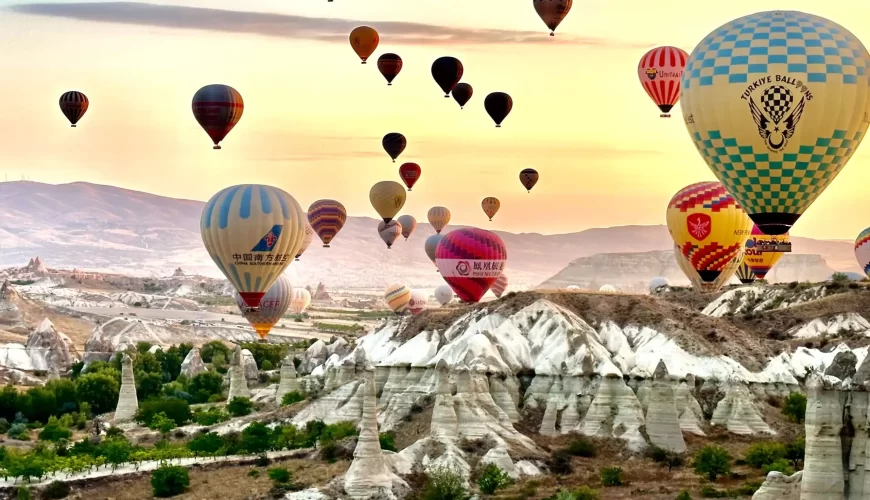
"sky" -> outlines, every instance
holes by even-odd
[[[319,198],[337,198],[352,215],[377,216],[368,199],[369,186],[380,180],[397,180],[401,161],[418,162],[424,170],[403,211],[422,219],[433,204],[449,207],[455,223],[516,232],[561,233],[615,225],[664,223],[666,206],[672,195],[687,184],[716,179],[691,143],[677,107],[666,121],[636,80],[637,61],[650,47],[675,44],[689,53],[708,32],[733,19],[759,10],[759,2],[744,0],[721,2],[579,0],[552,38],[528,0],[263,0],[253,2],[202,0],[119,3],[44,2],[0,0],[0,94],[6,97],[0,129],[0,177],[55,183],[90,181],[180,198],[206,200],[225,186],[241,183],[268,183],[290,192],[304,208]],[[865,145],[795,226],[792,235],[852,240],[869,223],[870,146]],[[232,85],[245,100],[244,116],[217,152],[193,118],[189,102],[197,89],[212,82]],[[800,10],[832,19],[870,44],[870,4],[856,0],[764,1],[764,9]],[[464,110],[445,98],[430,74],[431,61],[446,54],[460,58],[475,94]],[[347,32],[362,23],[381,31],[381,43],[368,65],[362,65],[348,43]],[[60,94],[71,89],[87,93],[91,107],[76,129],[71,129],[56,104]],[[494,90],[511,94],[515,108],[498,129],[483,110],[483,97]],[[399,53],[405,66],[390,88],[373,63],[383,52]],[[381,136],[394,130],[407,136],[408,146],[395,165],[381,148]],[[479,203],[486,196],[498,196],[503,206],[493,222],[487,222]],[[518,171],[531,166],[542,176],[530,195],[519,183]]]

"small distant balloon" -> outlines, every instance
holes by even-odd
[[[238,123],[243,113],[244,105],[241,94],[230,86],[219,84],[212,84],[201,88],[195,94],[192,101],[192,110],[195,118],[212,140],[214,144],[213,149],[221,149],[220,143]]]
[[[446,284],[442,284],[437,287],[434,292],[434,295],[437,301],[443,306],[448,304],[454,299],[454,294],[453,290],[450,286]]]
[[[428,295],[425,291],[421,290],[412,290],[411,297],[409,302],[408,307],[410,311],[413,315],[417,315],[427,309],[428,305]]]
[[[382,140],[382,144],[383,148],[392,159],[394,162],[406,147],[407,141],[404,135],[400,133],[392,132],[385,135]]]
[[[450,93],[461,79],[464,70],[462,64],[458,59],[448,56],[437,58],[432,64],[431,71],[433,78],[445,94],[445,98],[449,98]]]
[[[461,109],[463,109],[465,104],[469,101],[473,94],[473,89],[471,85],[467,83],[461,82],[456,84],[452,91],[452,95],[455,101],[460,105]]]
[[[84,93],[77,91],[69,91],[62,94],[59,100],[59,105],[61,110],[65,117],[69,120],[71,127],[75,128],[79,120],[83,117],[87,110],[90,102]]]
[[[399,169],[399,173],[402,180],[407,187],[409,192],[419,179],[422,170],[418,164],[409,162],[401,165]]]
[[[390,249],[395,241],[402,235],[402,225],[396,220],[393,220],[386,222],[380,221],[377,228],[380,237],[386,244],[388,249]]]
[[[401,209],[404,205],[406,198],[406,191],[401,185],[393,181],[382,181],[375,184],[370,190],[370,201],[373,207],[383,219],[387,224]]]
[[[670,117],[670,111],[680,98],[680,82],[689,55],[680,48],[669,46],[655,48],[647,52],[641,59],[638,66],[638,76],[642,85],[650,97],[659,108],[662,114],[660,116],[664,118]]]
[[[281,274],[262,298],[258,309],[254,310],[249,309],[244,299],[237,292],[235,296],[237,304],[243,316],[248,320],[252,327],[261,339],[265,339],[276,323],[281,320],[290,305],[293,290],[290,281],[285,274]]]
[[[444,239],[444,235],[437,233],[430,236],[425,240],[424,245],[424,250],[427,255],[432,262],[436,264],[436,252],[438,244]]]
[[[490,288],[496,297],[499,298],[503,295],[508,285],[508,280],[506,275],[502,274],[493,284]]]
[[[408,307],[411,299],[411,290],[406,286],[398,284],[390,284],[385,290],[384,298],[386,303],[391,310],[398,315],[404,313]]]
[[[484,212],[489,218],[490,222],[492,219],[496,214],[500,208],[500,202],[497,198],[493,197],[487,197],[482,200],[481,205]]]
[[[484,102],[484,106],[487,112],[496,124],[496,127],[500,127],[504,119],[508,116],[512,109],[513,102],[511,97],[507,94],[503,92],[494,92],[487,95]]]
[[[417,226],[416,220],[413,216],[405,214],[401,216],[397,219],[402,228],[401,232],[406,241],[415,230]]]
[[[870,278],[870,228],[867,228],[858,235],[855,242],[855,254],[859,265],[866,275]]]
[[[347,218],[346,208],[339,201],[328,199],[323,199],[314,202],[309,208],[307,215],[308,220],[311,226],[322,242],[324,248],[330,248],[330,243],[333,239],[343,227]]]
[[[431,207],[427,214],[428,220],[437,233],[440,233],[445,226],[449,223],[451,216],[450,211],[445,207],[441,206]]]
[[[392,83],[395,78],[401,71],[403,64],[401,57],[396,54],[390,53],[385,53],[378,58],[377,65],[379,70],[388,82],[388,85],[392,85]]]
[[[312,299],[311,294],[306,288],[300,288],[293,288],[290,303],[290,310],[296,314],[302,314],[308,307],[311,303]]]
[[[555,36],[554,32],[561,22],[568,14],[572,6],[572,0],[533,0],[534,7],[537,13],[551,31],[550,36]]]
[[[538,172],[535,169],[527,168],[521,171],[519,176],[521,184],[527,189],[528,193],[535,185],[538,182],[539,176]]]
[[[361,26],[352,30],[349,36],[350,43],[353,49],[360,58],[363,64],[366,64],[367,59],[374,53],[379,43],[379,36],[376,30],[367,26]]]

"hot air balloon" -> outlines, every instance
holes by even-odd
[[[498,236],[488,231],[476,228],[465,228],[452,231],[445,236],[436,249],[436,265],[447,283],[463,302],[478,302],[503,272],[507,254],[504,244]]]
[[[743,257],[743,248],[751,230],[751,222],[730,193],[719,182],[701,182],[685,187],[675,194],[667,207],[667,225],[674,242],[700,278],[702,291],[714,292],[719,288],[712,284],[722,285],[730,279]],[[722,280],[718,280],[722,274],[728,274]]]
[[[870,57],[864,45],[848,30],[824,18],[794,11],[774,11],[757,13],[735,20],[715,30],[696,47],[688,60],[681,84],[681,108],[687,129],[699,152],[719,179],[765,235],[784,235],[844,167],[864,137],[870,122],[870,95],[867,91]]]
[[[463,65],[459,60],[453,57],[446,56],[436,59],[433,63],[431,69],[431,73],[434,79],[439,86],[445,93],[445,98],[449,98],[450,93],[460,80],[463,74]]]
[[[404,134],[392,132],[385,135],[382,140],[382,144],[383,148],[395,163],[396,158],[403,152],[407,144]]]
[[[566,290],[570,290],[573,291],[577,290],[581,290],[581,288],[579,286],[575,285],[570,285],[566,287]]]
[[[310,245],[312,243],[315,232],[306,218],[304,222],[304,235],[302,244],[295,257],[295,260],[298,261],[301,256],[307,249]]]
[[[409,215],[403,215],[396,220],[401,224],[402,232],[401,232],[407,242],[408,237],[415,231],[417,225],[416,219],[413,216]]]
[[[497,198],[493,197],[487,197],[482,200],[481,206],[483,210],[488,217],[491,222],[498,211],[500,207],[500,202]]]
[[[870,277],[870,228],[867,228],[858,235],[855,242],[855,254],[859,265],[867,276]]]
[[[310,293],[306,288],[293,288],[290,303],[290,310],[295,314],[302,314],[308,307],[311,303],[312,298]]]
[[[347,216],[345,208],[341,203],[335,200],[323,199],[314,202],[309,208],[307,216],[310,224],[312,228],[321,240],[324,248],[330,248],[330,243],[342,228],[346,222]]]
[[[84,93],[77,91],[69,91],[62,94],[59,100],[59,105],[63,114],[69,121],[73,128],[77,126],[77,122],[83,117],[87,110],[90,102]]]
[[[411,298],[411,290],[406,286],[398,284],[391,284],[386,288],[384,296],[386,303],[391,310],[398,315],[403,314],[408,307]]]
[[[501,298],[508,285],[508,281],[506,275],[502,274],[498,278],[491,287],[492,292],[497,298]]]
[[[655,48],[647,52],[641,59],[638,66],[638,76],[642,85],[650,97],[659,108],[661,112],[661,117],[670,117],[669,112],[678,101],[680,97],[680,81],[689,55],[684,51],[678,48],[670,46],[664,46]]]
[[[656,277],[649,281],[649,289],[651,293],[654,292],[660,288],[670,286],[669,280],[663,277]]]
[[[382,221],[379,222],[377,227],[379,235],[386,244],[388,249],[390,249],[392,245],[402,234],[402,225],[396,220],[392,220],[386,223]]]
[[[392,82],[402,69],[403,63],[401,57],[396,54],[390,53],[385,53],[378,58],[377,65],[379,70],[388,82],[388,85],[392,85]]]
[[[237,306],[261,339],[265,339],[268,334],[277,322],[281,320],[290,305],[292,290],[291,282],[285,275],[281,273],[260,301],[258,309],[250,310],[242,297],[237,292],[235,295]]]
[[[412,290],[410,300],[408,304],[408,308],[413,315],[419,314],[425,310],[428,306],[428,295],[425,291],[421,290]]]
[[[304,213],[295,199],[281,189],[269,186],[248,184],[228,187],[215,194],[205,205],[201,219],[201,233],[206,250],[249,307],[256,309],[262,298],[282,272],[289,266],[302,244],[304,237]]]
[[[432,262],[436,264],[436,251],[438,245],[445,236],[437,232],[436,234],[430,236],[425,240],[424,245],[424,250],[427,255]]]
[[[382,181],[377,183],[371,188],[369,196],[371,204],[383,219],[386,224],[400,211],[404,204],[406,199],[406,193],[404,188],[399,184],[393,181]]]
[[[496,124],[496,127],[501,127],[501,124],[511,111],[513,103],[511,98],[508,94],[501,92],[494,92],[487,95],[484,102],[484,106],[487,112]]]
[[[742,255],[726,263],[722,271],[716,279],[712,281],[705,281],[689,260],[683,253],[681,248],[675,245],[674,249],[675,259],[678,265],[690,281],[694,289],[701,293],[714,293],[719,290],[727,283],[731,280],[741,263]]]
[[[243,113],[244,105],[241,94],[229,85],[213,84],[201,88],[195,94],[192,100],[192,110],[195,118],[212,140],[214,144],[213,149],[221,149],[220,143],[238,123]]]
[[[572,6],[572,0],[533,0],[534,7],[537,13],[551,31],[550,36],[555,36],[554,32],[561,22],[568,14]]]
[[[752,272],[750,267],[746,261],[746,255],[743,260],[736,270],[736,275],[740,282],[744,284],[751,284],[756,280],[756,276]]]
[[[452,289],[449,285],[443,284],[435,288],[434,295],[437,301],[443,306],[448,304],[454,299],[454,294]]]
[[[522,184],[527,190],[529,192],[536,184],[538,182],[539,176],[538,172],[535,169],[528,168],[521,170],[519,177]]]
[[[400,166],[399,171],[400,177],[408,188],[409,193],[419,179],[421,173],[421,169],[419,165],[415,163],[405,163]]]
[[[366,64],[366,60],[373,54],[377,47],[379,42],[379,36],[376,30],[367,26],[360,26],[353,29],[349,36],[349,40],[352,47],[356,54],[360,57],[362,64]]]
[[[463,109],[465,104],[469,101],[473,94],[473,89],[471,85],[467,83],[460,82],[455,85],[452,91],[452,95],[455,101],[460,105],[461,109]]]
[[[769,236],[762,233],[756,224],[750,234],[750,238],[745,242],[743,263],[748,265],[756,278],[760,279],[764,279],[772,267],[776,264],[783,254],[791,252],[791,246],[788,233],[778,236]]]
[[[444,227],[448,224],[451,216],[450,211],[445,207],[437,206],[432,208],[428,211],[427,216],[428,220],[437,233],[440,233]]]
[[[604,293],[618,293],[619,291],[615,286],[607,284],[604,284],[606,285],[602,285],[599,289],[599,292]]]

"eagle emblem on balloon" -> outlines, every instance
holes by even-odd
[[[766,89],[761,96],[761,108],[750,96],[749,103],[751,115],[758,129],[759,134],[771,152],[780,152],[787,146],[789,139],[793,137],[795,130],[804,110],[805,100],[802,96],[800,100],[794,107],[794,97],[788,88],[777,84]]]

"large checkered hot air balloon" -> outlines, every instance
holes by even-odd
[[[281,320],[290,305],[291,298],[293,290],[290,281],[285,274],[281,274],[260,301],[259,309],[251,310],[241,296],[237,292],[235,296],[237,305],[244,316],[249,322],[261,339],[265,339],[276,323]]]
[[[855,254],[859,265],[867,276],[870,277],[870,228],[867,228],[858,235],[855,242]]]
[[[271,186],[247,184],[228,187],[215,194],[205,205],[201,219],[201,234],[206,249],[218,267],[235,288],[249,308],[257,308],[262,298],[285,269],[289,266],[302,244],[304,237],[304,213],[295,199],[283,190]]]
[[[448,232],[436,248],[436,265],[447,283],[463,302],[478,302],[503,272],[507,256],[505,245],[497,235],[488,231],[476,228],[466,228]]]
[[[667,209],[667,226],[675,244],[693,270],[686,275],[699,291],[714,292],[730,279],[743,259],[743,247],[750,234],[752,223],[723,185],[717,182],[703,182],[690,185],[680,190],[671,200]]]
[[[748,265],[754,276],[758,279],[764,279],[773,266],[777,263],[784,253],[791,252],[791,245],[788,233],[783,235],[775,236],[766,235],[759,229],[757,225],[754,225],[751,232],[750,237],[745,243],[743,263]]]
[[[696,147],[710,168],[765,235],[784,235],[846,165],[865,135],[870,121],[870,54],[858,38],[841,26],[821,17],[794,11],[773,11],[753,14],[730,22],[716,29],[701,41],[689,57],[681,84],[681,106],[685,124]]]
[[[662,46],[650,50],[642,57],[638,65],[638,76],[642,85],[649,96],[659,108],[661,112],[661,117],[670,117],[670,111],[680,98],[680,81],[689,55],[680,48],[669,46]]]

